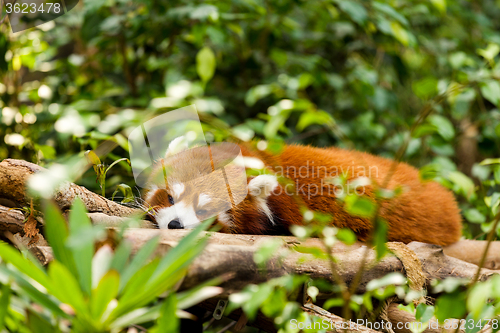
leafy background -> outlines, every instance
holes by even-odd
[[[119,147],[101,158],[106,165],[128,156],[126,138],[131,129],[153,116],[194,103],[200,113],[208,141],[221,141],[232,135],[238,139],[297,142],[319,146],[337,146],[362,150],[394,158],[399,148],[409,142],[402,160],[421,168],[423,178],[436,179],[455,192],[464,214],[464,236],[483,238],[491,228],[500,203],[500,111],[500,0],[365,1],[347,0],[310,1],[290,0],[185,1],[125,0],[84,0],[69,13],[40,27],[13,34],[5,21],[0,30],[0,158],[20,158],[47,166],[65,161],[108,140],[116,142]],[[107,173],[106,187],[109,198],[121,183],[135,186],[127,163],[119,163]],[[94,172],[90,170],[76,181],[99,192]],[[411,129],[427,106],[432,112],[422,124]],[[456,292],[448,301],[455,304],[462,294]],[[477,287],[476,293],[480,294],[485,287]]]

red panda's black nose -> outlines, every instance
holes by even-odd
[[[175,219],[177,220],[172,220],[168,225],[168,229],[183,229],[183,227],[179,221],[179,220]]]

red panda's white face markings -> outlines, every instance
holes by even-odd
[[[185,185],[181,183],[175,183],[177,184],[173,184],[172,188],[172,192],[174,199],[179,199],[185,190]]]
[[[214,215],[215,210],[212,203],[218,199],[214,197],[209,193],[200,193],[198,189],[202,188],[197,184],[185,184],[177,183],[172,185],[169,190],[163,189],[156,189],[147,193],[145,197],[149,204],[154,207],[154,217],[160,229],[183,229],[194,228],[199,225],[202,221]]]

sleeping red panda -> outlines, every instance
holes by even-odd
[[[297,145],[288,145],[276,156],[254,148],[249,144],[238,144],[245,161],[259,162],[275,174],[264,174],[247,178],[247,187],[241,201],[235,205],[228,204],[226,185],[214,171],[214,161],[208,163],[201,158],[211,153],[208,146],[188,149],[176,154],[171,154],[157,163],[157,171],[169,169],[170,175],[168,183],[164,185],[152,180],[144,196],[145,202],[151,206],[153,218],[160,228],[178,229],[195,227],[205,219],[216,214],[216,223],[220,225],[223,232],[247,234],[289,234],[290,225],[304,225],[304,219],[294,194],[298,194],[309,210],[322,212],[332,216],[331,224],[340,228],[349,228],[354,231],[360,241],[368,240],[372,231],[372,223],[370,219],[350,215],[345,211],[343,202],[337,198],[345,191],[354,190],[374,200],[374,183],[382,184],[392,165],[392,160],[365,153],[334,148],[319,148]],[[388,240],[406,242],[417,241],[441,245],[447,245],[458,241],[461,235],[461,218],[459,209],[452,193],[435,182],[421,182],[417,168],[399,162],[388,184],[387,189],[403,188],[401,194],[382,203],[378,214],[388,222]],[[346,179],[345,188],[332,184],[331,180],[341,176]],[[226,168],[225,180],[238,178],[236,171]],[[279,184],[277,176],[284,176],[292,182],[286,184]]]

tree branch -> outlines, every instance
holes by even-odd
[[[6,159],[0,163],[0,204],[10,207],[21,207],[28,206],[30,202],[30,198],[26,194],[26,182],[31,175],[45,169],[37,165],[22,160]],[[126,216],[141,212],[140,210],[121,205],[119,203],[111,201],[101,196],[71,182],[69,185],[55,195],[54,200],[63,212],[69,209],[74,199],[78,197],[83,201],[87,209],[90,213],[97,212],[113,216]]]
[[[234,273],[234,277],[221,285],[227,294],[238,291],[250,283],[261,283],[273,278],[292,273],[309,275],[313,279],[326,279],[332,281],[332,277],[328,261],[318,259],[309,254],[300,253],[295,250],[297,245],[304,246],[317,246],[320,240],[312,239],[302,242],[294,237],[239,235],[232,235],[212,232],[208,232],[204,234],[209,237],[209,242],[206,248],[191,266],[184,280],[181,288],[186,289],[212,278],[230,272]],[[462,278],[472,280],[476,273],[478,266],[445,255],[443,249],[439,246],[416,242],[407,245],[415,254],[422,264],[424,274],[427,286],[433,278],[441,280],[450,277]],[[163,255],[171,248],[176,246],[179,240],[187,234],[190,230],[172,230],[130,229],[125,232],[125,237],[132,245],[132,250],[135,254],[151,237],[160,236],[159,245],[155,255]],[[361,262],[364,258],[365,247],[358,244],[350,247],[340,244],[333,248],[332,252],[338,263],[338,273],[348,286],[352,283]],[[374,250],[368,249],[367,268],[363,273],[356,291],[362,293],[366,291],[366,286],[371,280],[380,278],[391,272],[404,272],[404,267],[400,260],[393,256],[388,256],[376,263],[376,255]],[[269,261],[265,268],[260,267],[255,263],[253,258],[261,243],[270,239],[276,239],[283,242],[283,248],[288,254],[283,258],[276,256]],[[484,281],[494,274],[500,274],[499,270],[482,269],[478,280]],[[47,262],[51,260],[48,249],[40,249],[44,254],[42,262]]]

